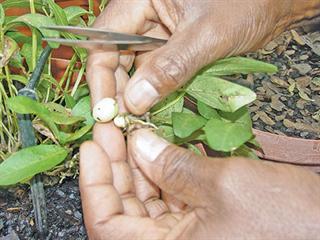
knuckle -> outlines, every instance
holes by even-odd
[[[158,75],[157,81],[159,81],[157,84],[166,86],[172,88],[178,87],[182,85],[188,68],[187,67],[187,63],[188,61],[180,54],[172,55],[168,56],[162,56],[156,59],[156,60],[153,65],[153,67]]]
[[[194,180],[193,177],[192,169],[191,165],[195,162],[192,154],[186,154],[186,152],[174,147],[170,148],[170,146],[162,155],[163,160],[164,164],[162,170],[160,182],[161,185],[168,185],[178,193],[182,192],[186,189],[190,182]]]

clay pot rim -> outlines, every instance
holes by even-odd
[[[320,167],[320,140],[315,140],[284,136],[266,132],[254,129],[254,133],[256,137],[256,140],[260,143],[262,151],[257,151],[258,156],[264,159],[278,162],[295,164],[296,165]]]
[[[258,134],[262,135],[266,135],[271,136],[269,137],[275,136],[288,139],[288,141],[297,141],[304,142],[305,144],[309,143],[309,144],[313,142],[320,142],[320,139],[306,139],[297,137],[293,137],[289,136],[281,135],[274,133],[272,133],[260,130],[253,128],[253,132],[255,135]]]

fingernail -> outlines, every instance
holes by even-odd
[[[131,105],[141,111],[142,110],[146,111],[154,105],[160,98],[160,96],[156,89],[146,80],[143,79],[138,81],[134,84],[132,85],[130,89],[128,89],[127,96],[128,101],[130,101]]]
[[[169,143],[155,134],[149,130],[145,129],[141,129],[143,130],[138,130],[135,137],[135,144],[134,142],[135,147],[134,150],[138,156],[139,160],[142,160],[152,162],[156,160],[157,158],[169,144]]]

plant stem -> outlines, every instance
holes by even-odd
[[[37,60],[37,34],[35,29],[32,29],[32,66],[30,70],[31,71],[33,71],[35,68]],[[30,0],[30,12],[33,14],[37,13],[36,12],[34,2],[34,0]]]
[[[85,64],[82,64],[82,65],[78,74],[77,80],[76,81],[72,90],[71,94],[72,98],[76,92],[81,81],[85,71]]]

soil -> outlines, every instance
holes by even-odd
[[[78,179],[68,179],[65,183],[45,188],[48,214],[48,221],[49,231],[47,239],[75,239],[79,240],[83,239],[87,239],[85,229],[83,223],[80,199],[78,183]],[[19,187],[8,189],[9,190],[0,189],[0,240],[33,239],[38,239],[37,237],[29,188],[26,186],[19,186]]]
[[[245,83],[257,93],[257,99],[250,107],[254,128],[265,131],[283,135],[308,139],[320,139],[320,36],[320,32],[306,33],[302,31],[292,31],[285,33],[275,40],[269,43],[264,49],[252,54],[248,54],[248,56],[262,61],[271,63],[277,66],[279,70],[276,74],[272,75],[264,74],[255,74],[247,76]]]

